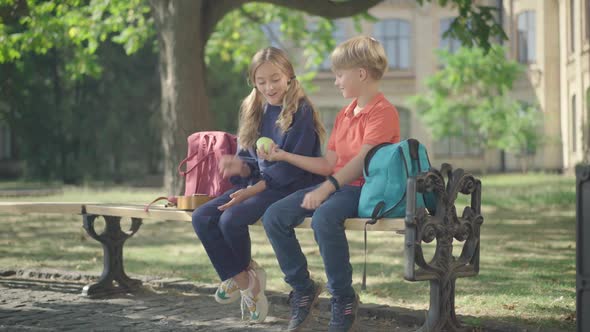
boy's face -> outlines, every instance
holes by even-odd
[[[336,77],[335,80],[334,85],[338,87],[342,93],[344,98],[355,98],[359,96],[361,92],[362,85],[360,68],[353,68],[349,69],[343,69],[333,70]]]
[[[265,62],[257,68],[254,77],[256,87],[258,90],[271,105],[282,105],[284,97],[288,87],[288,77],[276,66],[270,62]]]

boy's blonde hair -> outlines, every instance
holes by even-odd
[[[331,55],[332,69],[335,70],[357,68],[363,68],[367,70],[372,78],[376,80],[380,80],[387,69],[388,65],[387,57],[384,49],[380,42],[373,38],[368,36],[358,36],[347,40],[336,47]]]
[[[304,100],[312,111],[315,130],[318,135],[321,142],[325,139],[326,132],[322,122],[309,99],[306,95],[300,82],[296,79],[294,69],[285,52],[275,47],[268,47],[257,52],[253,57],[248,70],[248,79],[251,85],[255,85],[255,74],[258,68],[263,64],[267,62],[271,63],[281,70],[289,79],[288,87],[283,99],[283,106],[276,123],[284,134],[292,124],[294,114],[298,109],[300,101]],[[242,102],[240,109],[240,121],[238,133],[239,141],[242,148],[248,148],[253,147],[260,134],[259,130],[264,111],[265,100],[262,94],[254,86],[251,92]]]

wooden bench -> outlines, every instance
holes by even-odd
[[[405,218],[393,219],[382,219],[373,225],[367,225],[367,231],[386,231],[404,235],[405,279],[409,281],[430,281],[430,304],[426,321],[422,329],[426,331],[455,330],[460,329],[460,324],[455,315],[455,278],[475,276],[479,271],[480,227],[483,222],[481,214],[481,182],[461,169],[453,171],[450,165],[444,163],[440,171],[435,170],[409,179],[407,185],[407,206]],[[132,292],[141,286],[141,281],[128,277],[124,270],[123,259],[123,247],[126,240],[138,231],[143,221],[151,219],[160,220],[191,221],[192,212],[162,207],[153,207],[147,212],[143,211],[145,206],[114,204],[70,203],[19,203],[5,202],[0,204],[0,213],[45,213],[82,214],[83,226],[88,234],[102,244],[104,253],[102,275],[96,283],[84,287],[82,295],[94,297],[117,292]],[[416,208],[416,193],[435,192],[439,196],[435,215],[429,215],[425,208]],[[470,205],[465,207],[461,216],[457,215],[455,203],[459,193],[470,196],[471,200]],[[350,230],[364,230],[366,218],[355,218],[345,220],[345,229]],[[429,243],[436,239],[436,247],[434,255],[430,262],[426,261],[422,248],[422,243]],[[95,230],[94,223],[98,216],[105,220],[105,230],[99,235]],[[463,241],[461,253],[458,257],[453,254],[453,240]],[[131,218],[131,225],[129,231],[123,231],[120,224],[121,218]],[[298,228],[310,228],[312,218],[307,218]]]

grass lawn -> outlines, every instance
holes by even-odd
[[[477,325],[480,319],[531,324],[543,328],[551,327],[573,330],[575,313],[575,178],[546,174],[512,175],[492,175],[483,177],[483,215],[480,275],[474,278],[458,279],[456,305],[458,314],[476,316],[466,323]],[[41,215],[2,215],[0,222],[0,265],[4,268],[21,268],[42,267],[97,272],[101,271],[102,247],[85,234],[80,216]],[[136,274],[181,277],[204,282],[217,282],[217,278],[190,224],[183,222],[161,222],[147,221],[125,247],[125,267],[128,274]],[[415,309],[427,309],[429,299],[428,282],[403,282],[403,237],[381,232],[369,233],[368,290],[360,295],[363,302],[387,304]],[[99,189],[84,187],[65,187],[60,195],[42,197],[0,198],[0,201],[79,201],[127,203],[146,203],[163,192],[158,189],[133,189],[125,187],[106,187]],[[251,227],[253,257],[265,267],[269,276],[268,285],[272,290],[288,291],[271,248],[261,227]],[[321,258],[311,230],[298,230],[298,235],[314,278],[325,280]],[[354,275],[354,287],[360,289],[363,261],[363,232],[348,232]],[[0,184],[0,189],[16,187],[19,183]]]

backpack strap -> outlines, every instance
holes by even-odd
[[[196,155],[198,154],[198,150],[197,152],[192,154],[186,158],[182,160],[177,169],[180,175],[185,176],[189,173],[193,171],[193,169],[203,162],[204,161],[214,153],[210,152],[200,158],[191,168],[186,170],[186,171],[181,170],[181,167],[185,164],[186,164],[188,160],[192,158]]]
[[[375,207],[373,211],[371,219],[366,221],[364,227],[364,259],[363,274],[362,281],[361,290],[366,290],[366,277],[367,257],[367,225],[370,224],[374,224],[377,222],[379,214],[384,207],[385,206],[385,202],[384,201],[380,201]]]
[[[177,202],[177,198],[173,196],[167,197],[163,196],[159,196],[161,197],[158,197],[151,202],[145,206],[144,210],[145,212],[149,212],[149,207],[155,203],[161,200],[167,200],[172,206],[176,206]]]
[[[361,290],[366,290],[366,279],[367,257],[367,225],[371,224],[372,225],[376,223],[379,219],[383,218],[383,216],[392,211],[396,208],[404,201],[406,197],[405,191],[403,195],[400,199],[392,208],[382,211],[385,206],[385,202],[381,201],[377,203],[372,213],[371,219],[366,221],[364,227],[364,245],[365,259],[363,269],[363,274],[362,281]],[[402,159],[406,173],[406,177],[409,177],[409,172],[408,168],[407,161],[403,148],[400,147]]]
[[[411,138],[413,139],[408,139],[409,153],[411,160],[417,162],[418,170],[416,171],[420,172],[422,168],[421,169],[420,160],[420,144],[418,140]]]
[[[181,168],[187,161],[195,156],[198,156],[202,150],[198,149],[193,153],[181,161],[177,169],[180,175],[185,176],[189,173],[193,171],[194,168],[200,164],[209,157],[214,154],[214,147],[216,143],[216,137],[209,137],[208,143],[205,154],[199,158],[197,162],[189,169],[185,171],[182,171]]]

